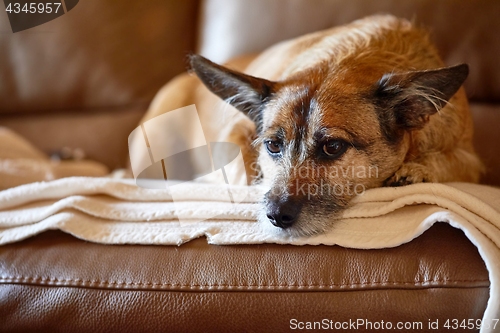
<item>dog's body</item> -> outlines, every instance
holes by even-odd
[[[413,27],[410,22],[389,16],[373,16],[336,28],[311,34],[275,45],[258,56],[245,58],[227,66],[231,69],[217,65],[199,56],[191,57],[191,67],[208,89],[241,111],[222,140],[238,143],[242,147],[248,176],[257,177],[253,162],[257,161],[262,173],[262,181],[271,187],[265,198],[262,219],[298,235],[318,233],[326,230],[354,195],[365,189],[384,186],[396,186],[422,182],[478,181],[481,165],[472,148],[472,123],[465,94],[461,86],[468,73],[468,67],[464,65],[446,68],[424,32]],[[147,117],[193,103],[203,110],[214,104],[214,95],[203,88],[195,77],[183,76],[173,81],[159,100],[168,100],[169,106],[156,102]],[[202,113],[200,117],[211,117]]]

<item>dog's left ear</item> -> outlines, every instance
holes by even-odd
[[[393,123],[400,128],[407,129],[421,129],[429,119],[429,116],[439,111],[458,90],[461,87],[468,75],[469,70],[467,64],[460,65],[432,70],[417,71],[399,74],[397,73],[386,74],[378,81],[376,92],[376,98],[384,113],[391,118]]]
[[[195,73],[209,90],[247,115],[259,128],[262,117],[261,112],[265,103],[273,92],[275,82],[270,81],[238,72],[217,64],[199,55],[190,55],[190,61],[191,67]]]

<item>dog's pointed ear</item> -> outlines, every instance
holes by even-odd
[[[417,71],[399,74],[397,73],[386,74],[377,82],[376,97],[379,105],[383,108],[386,115],[391,117],[393,121],[399,128],[408,129],[420,129],[428,122],[429,116],[437,112],[446,105],[448,101],[458,90],[461,87],[468,75],[469,70],[467,64],[460,65],[431,70]]]
[[[276,82],[274,82],[244,74],[214,63],[207,59],[199,55],[190,55],[190,62],[191,68],[209,90],[244,113],[258,125],[261,121],[261,115],[262,107],[272,94]]]

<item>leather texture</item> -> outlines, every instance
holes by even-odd
[[[500,132],[498,129],[500,125],[500,104],[486,103],[471,103],[471,108],[474,124],[474,146],[478,154],[482,160],[485,166],[485,172],[481,179],[481,183],[497,186],[500,186],[500,153],[499,155]]]
[[[461,231],[444,224],[437,224],[414,241],[395,248],[369,251],[323,246],[288,246],[269,244],[263,245],[215,246],[207,244],[205,239],[199,239],[180,246],[108,246],[83,242],[55,230],[18,243],[0,247],[0,328],[2,332],[16,331],[127,332],[181,332],[288,331],[291,320],[320,321],[325,318],[337,321],[348,321],[360,318],[375,321],[422,321],[427,325],[429,319],[434,320],[481,318],[489,296],[488,273],[476,249]]]
[[[7,126],[15,130],[49,155],[66,147],[83,150],[88,158],[102,162],[112,169],[125,166],[128,159],[127,148],[127,137],[147,109],[152,98],[163,85],[176,75],[186,70],[186,55],[194,50],[197,24],[198,0],[177,1],[173,0],[123,1],[102,0],[98,1],[81,1],[68,13],[52,21],[24,31],[12,33],[6,11],[0,11],[0,101],[0,125]]]
[[[98,1],[82,1],[72,10],[59,18],[34,28],[16,33],[11,32],[5,10],[0,15],[0,50],[2,81],[0,92],[2,113],[72,111],[85,112],[120,106],[146,105],[162,85],[175,75],[185,70],[185,54],[194,45],[197,1],[124,1],[102,0]]]

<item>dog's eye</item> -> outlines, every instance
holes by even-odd
[[[328,156],[333,158],[338,157],[346,151],[347,147],[347,145],[345,141],[339,140],[330,140],[323,145],[323,152]]]
[[[266,148],[270,154],[275,155],[280,153],[282,145],[281,142],[273,140],[268,140],[266,141],[265,142]]]

